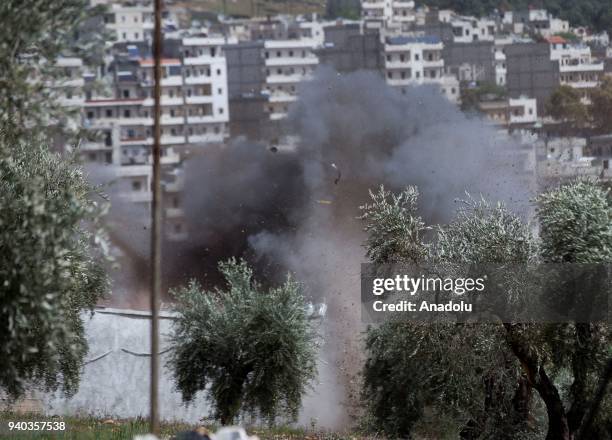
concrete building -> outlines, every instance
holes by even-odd
[[[353,72],[359,70],[382,71],[383,64],[382,61],[383,47],[380,36],[378,31],[371,31],[363,34],[360,24],[338,24],[334,26],[329,26],[325,28],[325,39],[323,47],[318,50],[317,53],[321,64],[329,65],[339,72]]]
[[[184,38],[176,45],[169,41],[169,50],[175,50],[178,58],[163,58],[162,63],[161,102],[161,161],[163,170],[164,206],[166,238],[177,240],[187,238],[181,206],[181,164],[184,157],[204,148],[211,143],[222,143],[228,136],[229,111],[226,61],[222,50],[225,40],[220,38]],[[84,103],[84,126],[101,134],[99,141],[86,143],[81,150],[87,160],[114,165],[120,197],[130,202],[141,205],[144,212],[148,211],[152,198],[151,189],[151,147],[153,143],[153,59],[129,56],[117,56],[109,68],[110,90],[106,96],[91,95]]]
[[[450,101],[457,102],[459,97],[459,82],[454,76],[446,74],[444,61],[442,57],[443,43],[436,37],[387,37],[384,46],[384,74],[387,84],[400,89],[410,85],[434,84],[440,87],[441,91]]]
[[[447,71],[451,73],[460,81],[496,83],[496,61],[493,43],[488,41],[477,41],[468,43],[459,43],[449,42],[444,44],[442,55]]]
[[[375,28],[381,29],[386,28],[400,30],[406,30],[408,25],[417,22],[417,15],[415,9],[415,2],[412,0],[362,0],[361,4],[362,14],[362,18],[366,27],[374,29]]]
[[[264,45],[264,52],[266,80],[263,92],[268,95],[268,112],[271,120],[283,119],[287,114],[290,104],[296,100],[298,95],[298,89],[300,82],[309,80],[319,62],[318,58],[315,52],[316,44],[314,40],[308,39],[295,39],[293,40],[265,40]]]
[[[559,33],[570,32],[569,22],[555,17],[546,10],[542,9],[526,9],[528,10],[511,11],[507,11],[502,14],[502,21],[508,31],[518,34],[531,33],[537,34],[543,37],[549,37]]]
[[[550,59],[559,64],[560,81],[560,85],[567,85],[579,90],[585,103],[589,103],[592,90],[598,86],[604,74],[604,62],[595,61],[592,56],[590,47],[586,45],[571,43],[559,36],[554,36],[546,39],[550,46]]]
[[[506,100],[483,101],[479,103],[479,110],[487,116],[493,123],[510,129],[531,127],[536,124],[538,119],[537,108],[537,103],[534,98],[521,97],[516,99],[510,98]]]
[[[526,96],[537,99],[538,113],[544,114],[545,105],[549,97],[560,83],[559,63],[551,60],[549,43],[516,43],[505,46],[505,52],[507,63],[507,89],[510,97],[515,98]]]

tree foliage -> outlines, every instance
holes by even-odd
[[[494,83],[482,83],[475,87],[461,89],[461,110],[468,112],[479,112],[480,110],[479,104],[484,101],[499,100],[504,100],[507,96],[507,92],[505,88]]]
[[[296,417],[304,394],[310,381],[314,379],[316,371],[316,345],[315,334],[307,318],[301,287],[289,277],[283,285],[266,291],[255,281],[251,270],[244,261],[237,262],[232,259],[218,266],[227,283],[227,290],[205,291],[194,281],[176,291],[178,319],[172,337],[173,355],[170,363],[177,385],[185,401],[191,401],[198,391],[206,390],[215,410],[215,417],[224,424],[231,423],[242,412],[259,415],[271,422],[277,416]]]
[[[104,212],[104,206],[92,198],[96,191],[87,182],[79,168],[53,154],[37,138],[27,141],[0,133],[0,281],[0,387],[13,397],[21,396],[26,386],[33,383],[55,389],[60,386],[68,395],[77,389],[84,356],[87,350],[81,313],[85,309],[91,309],[108,290],[108,282],[103,265],[106,248],[106,240],[99,218]]]
[[[63,55],[83,57],[85,61],[99,60],[106,36],[101,26],[96,26],[97,33],[90,28],[95,25],[91,18],[101,15],[104,6],[92,7],[88,0],[3,0],[0,4],[0,60],[0,122],[14,132],[30,129],[40,130],[42,126],[67,124],[67,118],[74,116],[72,112],[58,103],[55,89],[49,85],[62,86],[63,72],[56,64],[57,57]]]
[[[562,85],[553,92],[546,103],[546,113],[550,116],[559,121],[566,123],[570,123],[575,127],[583,127],[587,122],[589,116],[587,106],[582,102],[580,92],[571,86]]]
[[[393,436],[409,436],[426,417],[438,414],[451,415],[455,423],[454,438],[508,438],[539,437],[538,432],[546,429],[546,422],[538,422],[541,406],[545,407],[548,420],[548,439],[607,438],[610,434],[609,395],[596,399],[597,390],[605,390],[611,369],[605,370],[612,346],[610,331],[607,325],[574,323],[562,324],[434,324],[424,325],[392,321],[369,329],[366,338],[368,357],[364,372],[364,399],[375,428]],[[606,192],[591,182],[577,182],[542,195],[538,200],[539,240],[532,235],[531,227],[501,205],[491,206],[483,201],[468,200],[452,223],[436,228],[437,233],[429,244],[419,243],[417,247],[428,249],[423,261],[464,263],[594,262],[609,262],[612,209]],[[367,224],[369,236],[385,231],[388,223],[398,224],[423,223],[414,210],[397,211],[383,204],[376,208],[377,216],[369,212],[369,218],[380,217],[378,224]],[[403,241],[396,237],[386,237],[388,245]],[[368,252],[372,244],[383,247],[385,243],[366,241]]]
[[[602,80],[600,86],[594,89],[591,95],[591,112],[594,129],[601,133],[610,133],[612,130],[612,78],[605,76]]]

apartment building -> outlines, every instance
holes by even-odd
[[[570,32],[570,27],[569,22],[555,17],[546,10],[542,9],[533,9],[514,11],[507,11],[502,14],[502,20],[505,30],[517,34],[521,34],[531,32],[545,37],[549,37],[559,33]]]
[[[595,61],[592,56],[590,47],[580,43],[571,43],[559,36],[554,36],[546,39],[550,46],[550,59],[559,64],[559,73],[560,85],[567,85],[579,90],[585,103],[589,103],[592,90],[598,86],[604,73],[604,62]]]
[[[108,4],[108,10],[103,19],[105,27],[113,33],[116,42],[122,43],[151,42],[153,34],[154,20],[153,3],[149,1],[123,3],[115,2]],[[163,13],[162,23],[165,31],[175,31],[178,27],[176,18],[166,9]]]
[[[266,78],[263,92],[268,95],[268,112],[271,120],[278,120],[286,117],[290,104],[297,100],[299,83],[310,79],[319,62],[318,58],[315,52],[316,44],[315,40],[309,39],[292,39],[290,40],[268,40],[264,42],[264,61]]]
[[[366,27],[373,28],[388,28],[407,29],[408,24],[409,25],[417,22],[417,14],[415,10],[415,2],[412,0],[362,0],[361,4],[362,12],[362,18]]]
[[[161,160],[164,177],[163,181],[166,225],[166,236],[170,239],[180,240],[187,237],[181,208],[182,162],[183,158],[204,148],[209,144],[223,142],[228,136],[229,109],[227,90],[227,70],[225,58],[222,50],[225,40],[220,38],[183,38],[177,42],[168,41],[169,50],[176,50],[178,58],[162,58],[161,103]],[[130,55],[116,57],[109,70],[112,77],[112,90],[110,96],[93,96],[84,102],[85,126],[100,133],[100,141],[88,142],[82,150],[87,160],[114,165],[119,180],[120,196],[127,201],[139,204],[148,210],[151,200],[151,149],[153,142],[154,80],[152,59]]]
[[[537,102],[535,99],[522,96],[515,99],[511,98],[504,100],[481,101],[478,106],[480,111],[486,115],[494,124],[509,128],[530,127],[534,126],[537,122],[538,117],[537,112]]]
[[[400,89],[412,85],[432,84],[439,86],[442,93],[452,102],[457,102],[459,98],[459,82],[455,76],[446,74],[444,61],[442,57],[443,43],[436,37],[424,37],[386,37],[384,47],[384,74],[387,84]]]

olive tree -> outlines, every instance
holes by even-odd
[[[105,207],[103,200],[96,200],[96,189],[90,186],[78,167],[50,152],[42,142],[34,138],[27,141],[0,132],[0,353],[0,387],[13,397],[19,397],[29,385],[42,385],[50,389],[61,387],[68,394],[76,391],[87,345],[84,335],[82,312],[93,307],[108,290],[108,281],[104,267],[106,256],[106,238],[100,223]]]
[[[177,386],[185,401],[191,401],[199,391],[205,391],[215,410],[214,417],[224,424],[231,423],[243,412],[262,417],[271,422],[278,416],[297,417],[303,395],[316,374],[316,336],[308,320],[300,284],[289,278],[281,285],[265,291],[253,278],[252,271],[245,262],[231,259],[218,265],[227,283],[226,289],[206,291],[195,281],[173,292],[177,301],[176,310],[179,316],[172,333],[172,354],[169,366],[173,372]]]
[[[457,432],[462,438],[515,438],[536,435],[538,431],[547,430],[547,439],[604,438],[609,427],[609,412],[600,410],[611,405],[605,391],[612,372],[609,359],[611,346],[609,326],[598,324],[535,324],[515,323],[470,325],[462,324],[440,324],[424,325],[390,322],[369,330],[366,339],[368,358],[365,367],[364,393],[375,427],[394,435],[409,435],[426,413],[450,414],[456,420]],[[530,234],[531,227],[501,205],[491,206],[484,202],[469,202],[449,225],[438,227],[425,258],[434,262],[494,263],[567,262],[601,263],[610,261],[611,208],[607,193],[591,182],[580,182],[562,187],[538,197],[539,241]],[[398,217],[365,225],[370,235],[380,236],[388,224],[415,224],[407,216],[418,217],[414,211],[393,209],[396,197],[383,204],[366,206],[366,210],[376,209],[383,217]],[[379,242],[367,241],[365,246],[393,246],[409,236]],[[545,407],[548,423],[533,416],[539,404]],[[463,411],[456,411],[448,405],[449,401],[463,402]],[[365,220],[378,216],[366,211]]]

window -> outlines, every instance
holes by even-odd
[[[123,116],[126,118],[130,118],[130,111],[129,109],[125,109],[123,113]]]
[[[415,54],[415,59],[417,62],[420,58],[419,54]]]
[[[107,118],[111,118],[113,115],[112,109],[107,109],[105,113]]]
[[[126,90],[123,90],[123,98],[128,98],[130,97],[130,93],[128,89],[124,89]]]
[[[132,190],[135,191],[140,191],[142,187],[141,183],[142,182],[134,180],[136,181],[132,181]]]
[[[94,119],[94,112],[92,111],[88,111],[87,114],[87,118],[90,119]]]
[[[221,75],[221,69],[217,69],[217,75]]]

